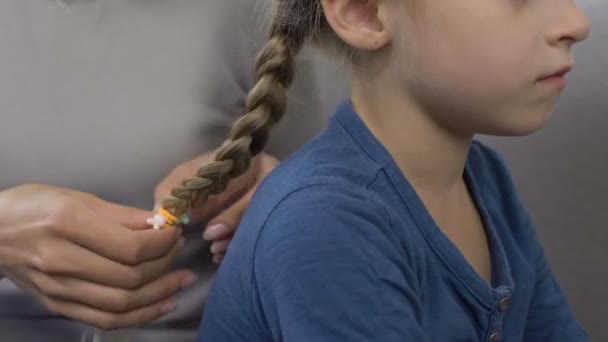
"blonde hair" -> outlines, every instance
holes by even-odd
[[[321,46],[330,46],[344,49],[343,43],[337,37],[326,20],[320,0],[277,0],[270,31],[270,38],[259,54],[255,65],[256,83],[249,93],[246,100],[246,112],[232,127],[228,141],[218,149],[214,162],[201,167],[195,177],[186,180],[172,190],[172,196],[162,202],[162,207],[175,216],[180,217],[190,209],[204,204],[209,196],[222,193],[231,180],[244,174],[249,168],[254,157],[262,152],[268,140],[271,127],[281,120],[286,109],[286,90],[292,83],[295,72],[295,57],[307,40]]]

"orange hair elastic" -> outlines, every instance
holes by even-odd
[[[147,223],[153,227],[153,229],[166,229],[174,226],[178,224],[188,224],[190,220],[187,215],[183,215],[179,218],[178,218],[167,210],[161,207],[153,217],[148,219]]]

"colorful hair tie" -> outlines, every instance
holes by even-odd
[[[190,224],[190,218],[186,213],[178,218],[167,210],[163,208],[160,208],[155,215],[151,218],[147,219],[147,223],[152,226],[152,228],[157,230],[160,229],[166,229],[174,226],[178,224]]]

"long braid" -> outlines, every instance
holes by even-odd
[[[295,72],[295,56],[304,43],[307,34],[305,24],[301,30],[280,20],[278,16],[273,24],[269,41],[264,47],[258,57],[256,65],[256,74],[257,82],[248,95],[246,102],[246,113],[233,125],[228,142],[219,149],[213,162],[200,168],[195,177],[187,180],[172,190],[172,197],[165,199],[162,203],[163,208],[175,217],[180,217],[190,209],[202,205],[210,195],[219,194],[225,190],[231,180],[240,176],[246,172],[250,166],[253,158],[263,150],[268,140],[271,127],[281,120],[286,109],[286,90],[292,83]]]

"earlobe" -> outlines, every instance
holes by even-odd
[[[360,50],[371,51],[380,49],[387,45],[390,41],[390,33],[384,19],[380,14],[379,4],[378,0],[322,0],[322,4],[327,21],[338,36],[346,43],[356,49]]]

